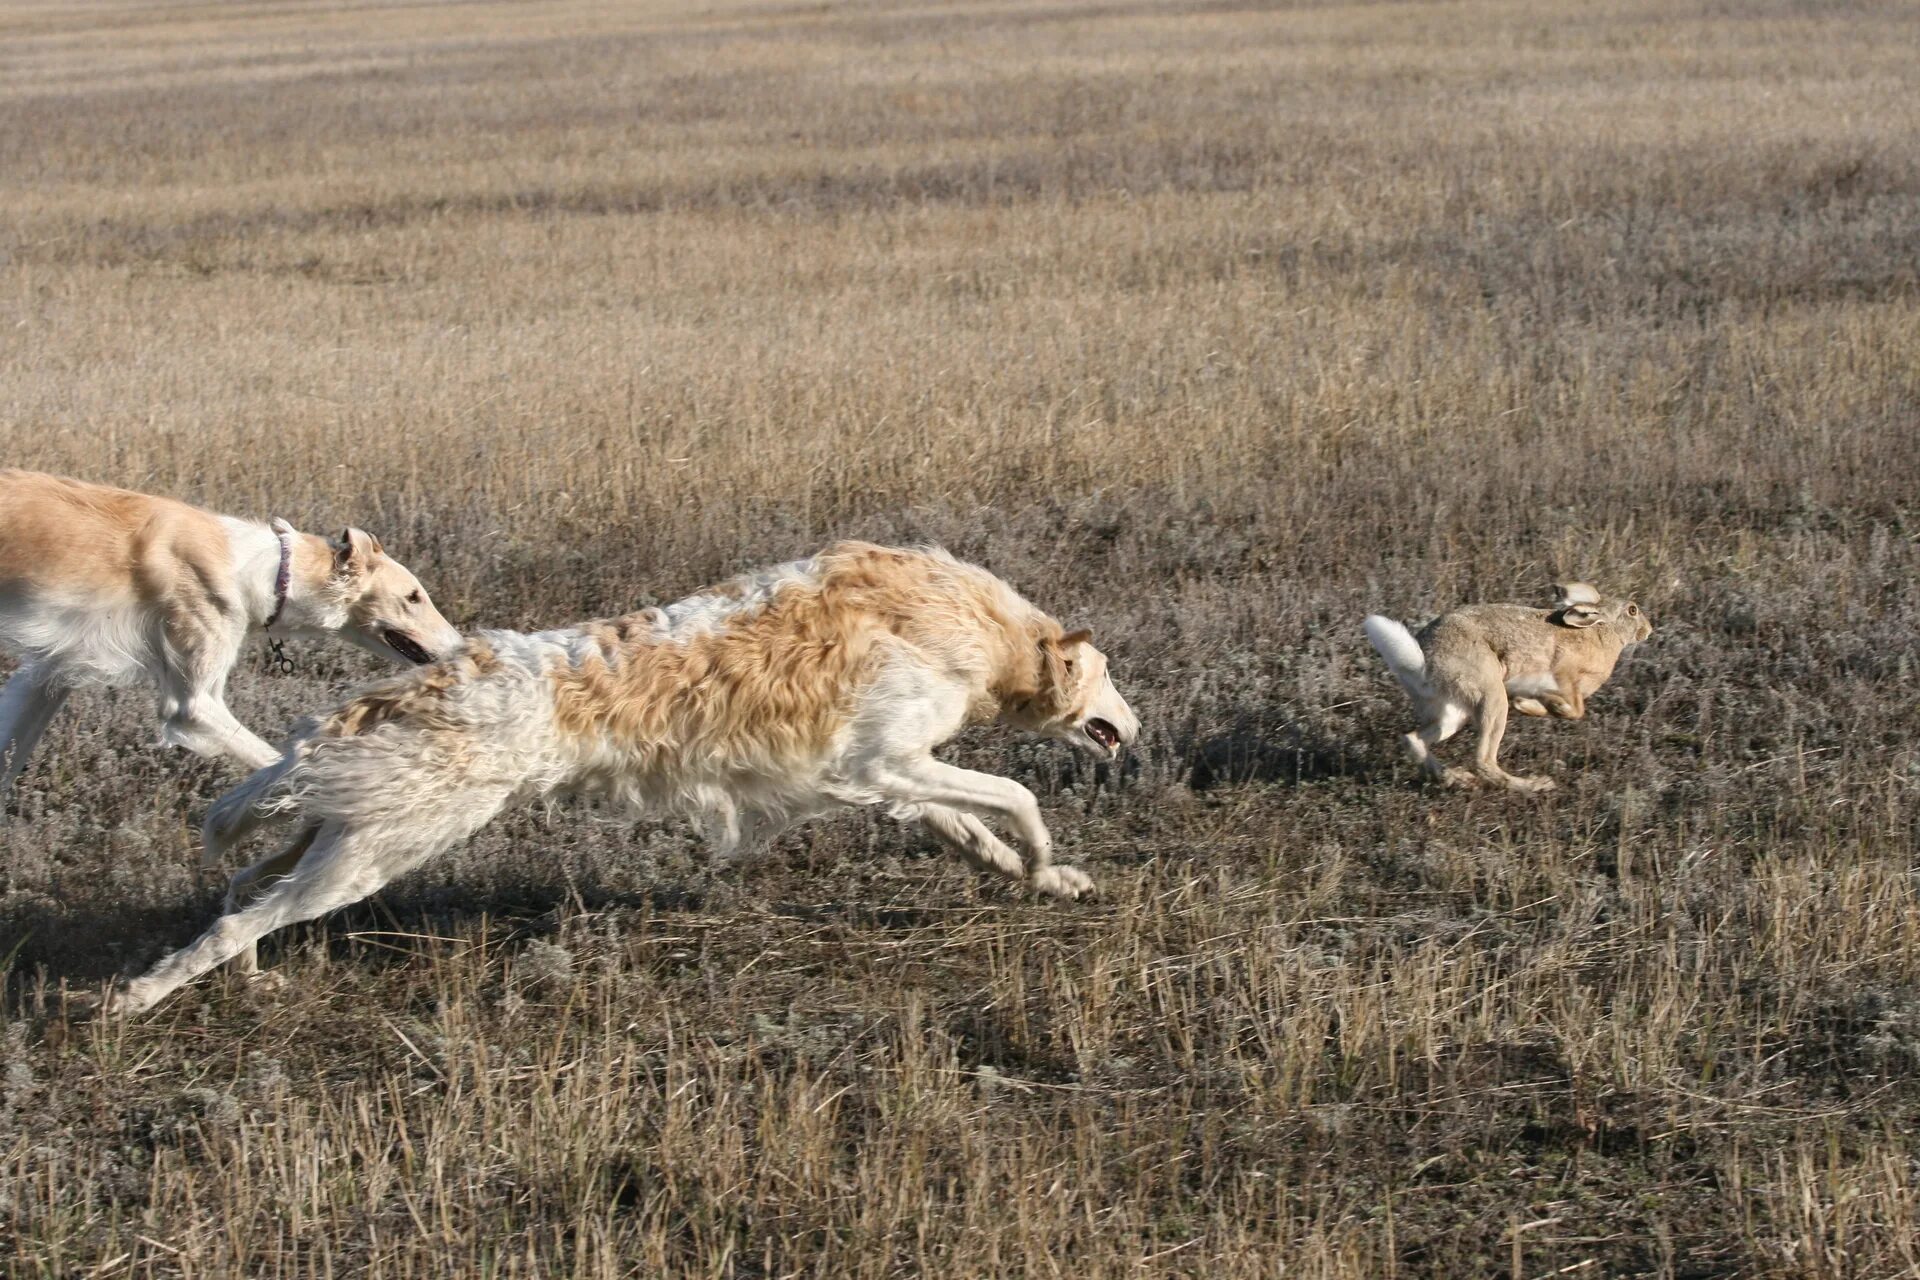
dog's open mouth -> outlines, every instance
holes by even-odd
[[[1120,731],[1107,720],[1097,717],[1092,717],[1081,726],[1087,737],[1108,754],[1116,752],[1120,742]]]
[[[412,637],[403,632],[387,628],[383,633],[384,642],[399,655],[418,665],[424,665],[433,661],[432,655]]]

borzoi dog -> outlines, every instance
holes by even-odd
[[[1014,781],[942,764],[931,752],[966,725],[994,720],[1064,740],[1104,760],[1135,739],[1139,724],[1084,630],[1070,633],[992,574],[942,553],[842,543],[812,558],[748,575],[661,609],[534,635],[482,631],[440,664],[374,684],[295,735],[283,757],[218,800],[205,823],[209,863],[249,830],[276,818],[296,818],[301,828],[291,845],[233,878],[225,913],[198,939],[116,993],[114,1008],[135,1013],[232,957],[253,973],[255,941],[272,930],[356,902],[482,826],[511,801],[559,791],[598,794],[637,808],[699,818],[725,863],[796,823],[848,806],[883,805],[895,819],[915,821],[972,865],[1072,899],[1093,888],[1086,874],[1051,862],[1051,840],[1032,792]],[[1004,820],[1024,849],[1017,856],[980,819]]]
[[[0,695],[0,803],[73,686],[89,682],[128,683],[145,678],[158,686],[162,741],[208,756],[227,754],[256,770],[280,754],[240,724],[224,704],[224,685],[247,634],[256,627],[275,637],[330,632],[390,659],[425,663],[457,646],[460,634],[438,613],[413,575],[385,554],[377,538],[351,527],[334,544],[277,520],[270,526],[216,514],[173,500],[18,470],[0,470],[0,645],[23,659]]]

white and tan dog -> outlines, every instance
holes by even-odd
[[[337,543],[295,531],[282,520],[268,525],[214,514],[177,501],[20,470],[0,470],[0,647],[19,655],[23,663],[0,692],[0,803],[74,685],[149,681],[158,687],[162,740],[210,757],[226,753],[255,770],[280,754],[234,719],[224,702],[224,685],[248,632],[260,628],[272,637],[335,633],[387,658],[423,664],[457,646],[461,636],[436,610],[412,574],[385,554],[377,538],[349,527]]]
[[[968,724],[997,721],[1065,740],[1105,760],[1136,738],[1139,724],[1084,630],[1070,633],[996,577],[943,553],[841,543],[812,558],[748,575],[664,608],[546,633],[481,632],[440,664],[374,684],[295,735],[283,757],[218,800],[205,823],[210,863],[248,831],[275,818],[297,818],[301,829],[289,847],[234,877],[225,913],[201,937],[116,993],[115,1008],[134,1013],[232,957],[252,972],[255,941],[272,930],[351,904],[478,829],[509,802],[558,791],[598,794],[640,809],[699,818],[727,861],[796,823],[849,806],[880,805],[899,820],[916,822],[975,866],[1069,899],[1092,889],[1083,872],[1051,862],[1051,840],[1033,794],[1017,782],[940,763],[932,751]],[[1024,849],[1017,856],[980,819],[1005,821]]]

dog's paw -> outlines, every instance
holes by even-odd
[[[1438,780],[1444,786],[1456,789],[1472,789],[1479,785],[1480,779],[1470,770],[1459,767],[1449,767],[1441,774]]]
[[[1075,900],[1092,895],[1095,891],[1094,883],[1086,874],[1070,866],[1050,865],[1034,873],[1031,882],[1034,889],[1049,896],[1070,900]]]
[[[101,1017],[105,1013],[112,994],[109,989],[85,990],[69,989],[64,996],[64,1008],[66,1016],[72,1021],[83,1022]]]
[[[100,997],[94,1002],[94,1016],[103,1019],[125,1019],[143,1012],[152,1005],[153,1001],[145,995],[138,981],[121,980],[116,982]]]
[[[1538,794],[1553,790],[1557,785],[1553,779],[1545,776],[1516,777],[1508,779],[1508,785],[1512,790],[1524,794]]]

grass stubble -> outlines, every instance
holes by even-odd
[[[1100,900],[1062,908],[993,887],[888,822],[855,815],[791,835],[738,882],[712,878],[686,831],[564,805],[516,814],[370,903],[269,946],[285,991],[215,978],[129,1026],[69,1019],[64,1000],[189,938],[214,910],[219,886],[196,875],[191,822],[233,771],[151,749],[144,694],[88,694],[54,730],[0,835],[0,1271],[10,1276],[1895,1275],[1920,1270],[1917,651],[1920,463],[1920,17],[1911,4],[1494,3],[1264,7],[1010,2],[972,5],[0,5],[0,423],[7,461],[383,535],[465,626],[549,624],[632,608],[840,536],[937,541],[993,567],[1106,647],[1148,730],[1131,764],[1107,771],[1001,735],[969,735],[952,754],[1034,786],[1066,855],[1097,876]],[[1538,595],[1565,573],[1636,595],[1658,625],[1579,725],[1518,725],[1509,767],[1562,780],[1540,801],[1420,791],[1390,752],[1407,710],[1358,634],[1360,614]],[[293,678],[237,673],[235,709],[270,733],[370,668],[314,645]]]

